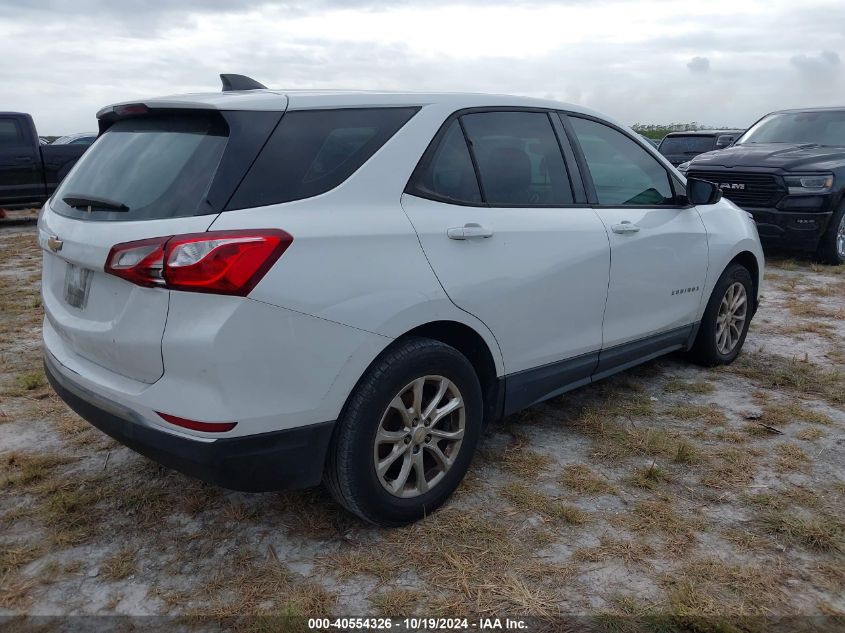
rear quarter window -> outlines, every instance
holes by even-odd
[[[417,112],[419,108],[369,108],[365,109],[336,109],[292,111],[286,113],[235,193],[227,208],[231,210],[277,204],[312,197],[326,192],[338,186],[353,174]]]

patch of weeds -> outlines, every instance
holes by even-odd
[[[727,423],[728,419],[724,412],[718,408],[718,404],[712,403],[707,405],[677,404],[666,409],[665,414],[675,419],[686,421],[696,420],[705,422],[712,425],[723,425]]]
[[[370,575],[375,577],[381,582],[387,581],[396,574],[401,566],[401,562],[384,557],[372,549],[355,549],[325,556],[318,560],[319,566],[334,574],[339,580],[344,581],[357,575]]]
[[[511,483],[502,488],[501,494],[517,508],[539,514],[552,519],[556,519],[570,525],[580,525],[586,522],[588,518],[587,514],[574,506],[563,503],[560,499],[545,495],[521,483]]]
[[[650,557],[655,556],[655,549],[650,545],[642,541],[612,539],[601,537],[599,546],[579,548],[573,554],[573,560],[587,562],[601,562],[612,559],[620,559],[627,564],[634,563],[646,563]]]
[[[764,406],[761,415],[760,421],[775,426],[783,426],[795,422],[803,422],[820,425],[830,425],[834,423],[832,418],[824,412],[812,408],[802,403],[794,401],[782,404],[772,404]]]
[[[763,387],[777,391],[786,391],[803,398],[812,395],[818,396],[838,405],[845,403],[845,372],[838,369],[827,370],[806,360],[802,360],[761,352],[746,352],[738,357],[736,362],[724,369],[749,379]]]
[[[701,483],[705,486],[720,489],[732,489],[751,482],[757,470],[757,465],[750,450],[744,450],[729,448],[713,453],[718,460],[707,467],[701,479]]]
[[[698,619],[704,617],[721,619],[734,616],[765,614],[769,608],[782,600],[778,579],[770,569],[728,564],[714,559],[695,559],[685,564],[679,572],[664,575],[661,579],[669,594],[669,612],[676,617]],[[707,630],[721,631],[733,629],[716,626]]]
[[[809,464],[809,458],[801,447],[793,443],[783,443],[776,446],[776,450],[778,457],[776,466],[778,470],[782,472],[799,471],[804,471],[808,470]]]
[[[700,380],[698,381],[690,381],[677,378],[673,378],[666,382],[663,388],[665,392],[674,393],[707,394],[715,392],[715,386],[712,382]]]
[[[656,465],[655,461],[649,466],[644,466],[636,469],[628,478],[628,482],[633,485],[642,489],[653,490],[659,487],[661,483],[667,481],[669,477],[668,472],[662,468]]]
[[[681,464],[693,464],[700,463],[703,459],[701,454],[696,447],[692,443],[684,441],[680,441],[677,446],[673,462]]]
[[[537,478],[553,461],[551,457],[530,449],[521,440],[505,448],[500,455],[497,463],[505,470],[522,478]]]
[[[100,573],[104,578],[114,581],[122,580],[128,577],[134,573],[136,569],[136,552],[129,548],[123,548],[105,559],[100,566]]]
[[[27,391],[31,391],[40,388],[46,384],[46,379],[42,369],[38,369],[22,373],[16,376],[15,381],[19,387]]]
[[[765,531],[771,534],[780,536],[790,544],[800,545],[814,551],[823,552],[843,552],[843,533],[845,529],[842,519],[826,513],[808,516],[802,516],[778,509],[774,509],[763,513],[759,520],[760,524]]]
[[[617,489],[605,479],[594,473],[586,464],[571,464],[566,466],[560,480],[563,485],[578,493],[596,495],[615,494]]]
[[[405,617],[414,614],[416,606],[425,600],[421,592],[405,588],[393,588],[382,592],[370,595],[369,600],[378,615],[385,617]]]
[[[55,468],[60,465],[68,462],[67,458],[53,454],[32,454],[17,451],[3,455],[0,464],[0,488],[16,489],[17,492],[26,492],[32,487],[49,479],[53,476]]]
[[[704,528],[706,522],[698,516],[688,512],[682,515],[676,510],[669,498],[637,502],[632,513],[625,517],[625,526],[634,531],[646,534],[662,534],[666,539],[666,549],[673,554],[684,554],[696,541],[696,533]]]
[[[842,319],[845,313],[842,309],[837,310],[831,309],[821,305],[815,301],[806,301],[795,296],[791,296],[784,301],[784,305],[794,316],[805,318],[813,318]]]
[[[16,571],[42,556],[45,550],[43,546],[30,543],[19,545],[4,543],[0,549],[0,579],[2,579],[5,575]]]
[[[799,430],[795,435],[796,438],[807,441],[814,441],[824,436],[824,433],[819,429],[815,427],[806,427],[806,428]]]

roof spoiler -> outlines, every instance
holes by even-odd
[[[267,87],[251,78],[240,74],[220,74],[220,78],[222,83],[222,92],[246,90],[266,89]]]

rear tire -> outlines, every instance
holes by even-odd
[[[691,360],[705,366],[727,365],[733,362],[739,354],[744,343],[753,313],[754,287],[751,275],[747,268],[739,264],[730,264],[716,284],[707,305],[694,343],[689,353]]]
[[[845,205],[844,203],[833,216],[826,232],[821,238],[817,252],[817,256],[820,262],[827,264],[836,265],[845,264]]]
[[[414,337],[400,342],[383,353],[364,374],[353,391],[339,419],[329,450],[323,482],[334,498],[349,511],[372,523],[385,526],[405,525],[429,514],[447,500],[468,471],[481,431],[483,406],[481,387],[472,365],[459,351],[439,341]]]

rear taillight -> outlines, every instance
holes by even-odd
[[[246,296],[292,243],[293,237],[284,231],[273,228],[235,231],[220,231],[163,237],[124,243],[113,246],[106,261],[105,271],[141,286],[157,286],[169,289],[241,296]]]
[[[160,412],[155,412],[164,420],[171,424],[196,431],[209,432],[226,432],[232,430],[237,424],[237,422],[203,422],[191,420]]]

